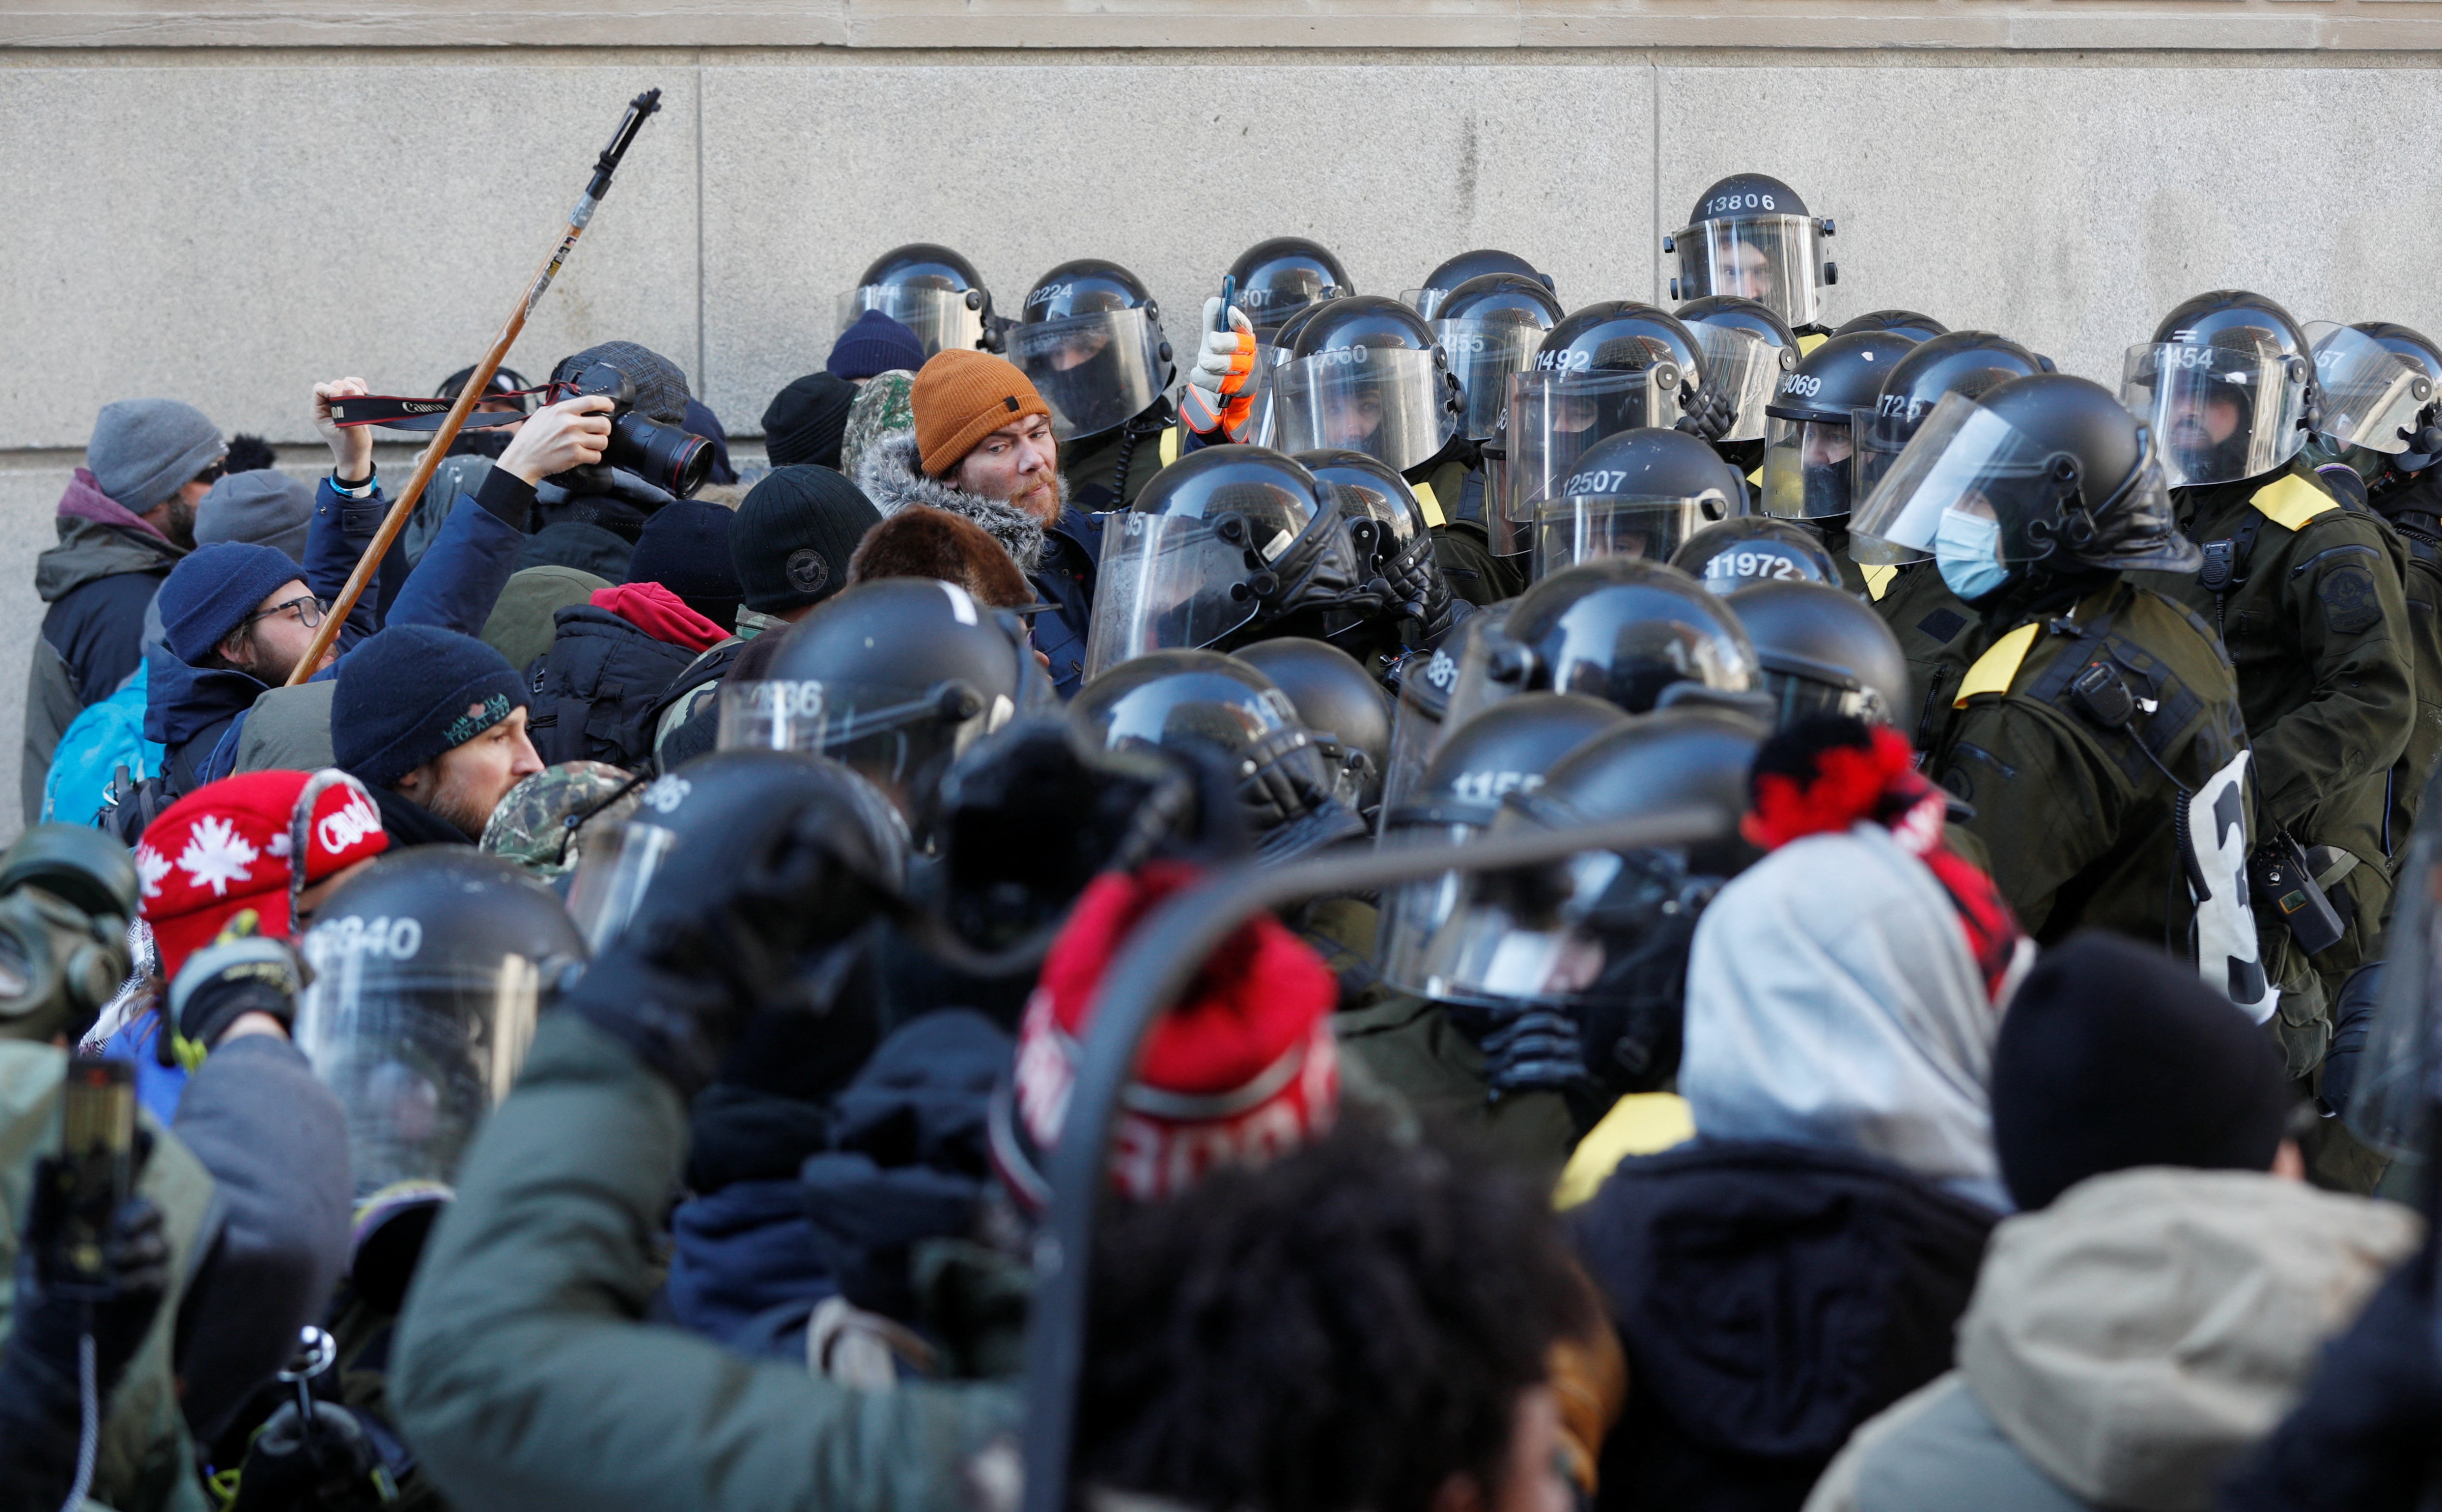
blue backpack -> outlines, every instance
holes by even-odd
[[[143,737],[149,680],[149,669],[140,664],[130,679],[110,696],[82,711],[63,733],[46,777],[42,820],[112,828],[109,811],[114,808],[113,788],[123,793],[162,771],[166,756],[165,747]]]

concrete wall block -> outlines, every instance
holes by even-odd
[[[1174,340],[1184,338],[1237,250],[1271,235],[1312,235],[1339,254],[1359,291],[1396,294],[1458,249],[1500,244],[1552,270],[1571,302],[1651,289],[1651,70],[1638,64],[1588,66],[1391,64],[1259,68],[1200,64],[965,66],[708,65],[704,71],[707,400],[734,429],[750,432],[773,392],[821,364],[834,331],[834,301],[879,254],[908,241],[940,241],[971,256],[1005,314],[1041,273],[1072,257],[1105,256],[1127,265],[1153,287]]]
[[[697,116],[692,68],[628,62],[408,67],[319,60],[232,66],[0,66],[0,139],[30,147],[12,156],[9,213],[0,221],[0,327],[14,334],[0,373],[0,447],[82,447],[100,403],[139,393],[193,401],[227,428],[310,442],[309,389],[316,379],[356,373],[380,392],[422,392],[481,355],[556,238],[627,98],[650,85],[665,88],[665,110],[647,126],[615,188],[511,355],[511,365],[538,381],[556,357],[612,335],[641,339],[693,371],[698,365]]]

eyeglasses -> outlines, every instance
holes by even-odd
[[[227,472],[226,459],[214,463],[196,475],[193,481],[209,485],[215,483],[225,476]]]
[[[249,613],[231,633],[241,635],[260,620],[294,610],[300,625],[306,629],[318,628],[329,606],[327,602],[311,593]]]

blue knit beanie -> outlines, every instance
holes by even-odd
[[[264,600],[284,585],[303,578],[297,561],[270,546],[232,541],[205,544],[179,561],[159,589],[157,596],[167,647],[185,664],[196,665],[245,620]]]
[[[909,328],[881,311],[868,309],[840,335],[826,362],[826,370],[833,375],[852,381],[866,379],[884,372],[903,369],[911,372],[921,367],[927,355],[922,342]]]
[[[410,773],[507,719],[512,710],[529,705],[524,682],[501,653],[478,639],[432,627],[407,625],[389,627],[365,640],[338,661],[331,720],[335,763],[373,787],[391,788]]]

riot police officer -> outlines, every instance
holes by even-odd
[[[1838,585],[1838,570],[1818,537],[1795,523],[1759,515],[1745,515],[1706,525],[1688,537],[1671,556],[1668,564],[1700,579],[1708,590],[1724,595],[1752,581],[1799,581]]]
[[[1977,398],[1944,395],[1854,523],[1860,537],[1932,555],[1942,578],[1981,618],[1976,656],[1925,749],[1924,769],[1974,809],[1962,827],[1985,844],[1994,876],[2028,932],[2047,943],[2086,926],[2110,927],[2197,959],[2204,977],[2262,1018],[2273,1011],[2245,881],[2248,741],[2234,678],[2207,623],[2127,575],[2141,569],[2192,570],[2199,554],[2178,531],[2149,433],[2099,385],[2061,374],[2034,374],[2004,382]]]
[[[1832,219],[1812,217],[1802,200],[1787,184],[1762,173],[1737,173],[1717,182],[1701,194],[1686,227],[1663,238],[1662,252],[1676,259],[1678,270],[1668,285],[1673,300],[1725,295],[1756,300],[1771,308],[1797,333],[1804,352],[1830,333],[1819,319],[1820,288],[1837,282],[1837,265],[1826,257],[1822,242],[1835,232]]]
[[[1837,336],[1875,331],[1887,332],[1904,336],[1921,342],[1947,333],[1949,328],[1932,318],[1914,311],[1894,308],[1872,311],[1844,322],[1832,334]]]
[[[1606,556],[1629,556],[1665,563],[1697,530],[1729,519],[1744,506],[1744,481],[1703,441],[1680,430],[1643,427],[1611,434],[1584,452],[1553,496],[1538,501],[1532,528],[1531,576],[1537,582],[1568,566]]]
[[[1154,473],[1180,455],[1180,437],[1167,394],[1177,373],[1172,347],[1163,331],[1157,304],[1138,277],[1114,262],[1086,258],[1064,264],[1044,274],[1028,293],[1017,322],[1006,332],[1007,354],[1048,403],[1064,477],[1077,507],[1092,515],[1130,503]]]
[[[1337,490],[1354,539],[1373,548],[1368,584],[1378,578],[1388,592],[1383,613],[1365,628],[1339,635],[1339,645],[1352,655],[1365,657],[1374,675],[1395,686],[1395,665],[1410,654],[1431,647],[1472,608],[1453,594],[1436,559],[1438,541],[1413,486],[1378,458],[1347,449],[1321,449],[1299,453],[1294,459]],[[1373,518],[1370,531],[1355,517],[1360,512]]]
[[[1001,339],[990,294],[971,263],[957,251],[935,244],[908,244],[883,255],[867,267],[855,288],[837,297],[838,328],[844,330],[867,310],[878,310],[909,328],[923,344],[927,357],[943,349],[974,348],[997,351]]]
[[[1874,724],[1893,724],[1909,710],[1909,671],[1897,640],[1872,610],[1835,586],[1813,581],[1751,581],[1729,590],[1728,600],[1757,651],[1761,689],[1773,700],[1775,728],[1785,728],[1815,714],[1838,714]]]
[[[1432,328],[1409,306],[1384,296],[1353,296],[1316,310],[1300,323],[1285,360],[1266,376],[1273,388],[1280,449],[1294,452],[1322,447],[1354,449],[1376,457],[1410,479],[1424,477],[1443,462],[1454,444],[1463,395]]]
[[[1477,278],[1492,276],[1521,278],[1537,283],[1548,293],[1557,291],[1552,276],[1537,269],[1528,260],[1516,254],[1490,248],[1480,248],[1454,255],[1437,265],[1419,287],[1403,291],[1401,299],[1429,320],[1441,319],[1444,302],[1456,288]]]
[[[1863,574],[1849,551],[1849,523],[1852,509],[1853,412],[1875,406],[1886,376],[1916,342],[1892,333],[1869,332],[1830,337],[1805,355],[1795,370],[1783,375],[1768,410],[1767,446],[1762,474],[1761,510],[1767,515],[1799,520],[1821,535],[1850,591],[1872,594],[1887,574]]]
[[[1459,537],[1444,550],[1452,569],[1470,582],[1469,602],[1481,601],[1484,548],[1487,540],[1484,449],[1500,429],[1516,375],[1532,370],[1543,337],[1566,314],[1543,279],[1509,272],[1487,272],[1466,280],[1438,301],[1431,322],[1458,379],[1464,402],[1457,429],[1463,443],[1433,473],[1416,483],[1420,501],[1430,500],[1427,517],[1438,536]]]
[[[2048,360],[2001,337],[1987,332],[1962,331],[1936,335],[1902,355],[1886,375],[1874,404],[1853,419],[1852,501],[1864,501],[1944,394],[1956,392],[1972,398],[2010,378],[2052,370]],[[1861,562],[1874,604],[1899,639],[1922,708],[1893,714],[1894,722],[1919,745],[1929,735],[1936,709],[1954,692],[1969,663],[1976,615],[1950,589],[1926,556],[1894,560],[1913,554],[1895,552],[1873,543],[1851,541],[1851,556]]]
[[[1709,296],[1681,304],[1675,315],[1699,340],[1707,386],[1722,395],[1734,413],[1729,427],[1711,444],[1749,483],[1751,503],[1759,499],[1768,419],[1766,410],[1784,375],[1795,369],[1801,356],[1797,338],[1777,314],[1758,301],[1729,296]]]
[[[1316,241],[1299,237],[1278,237],[1260,242],[1242,252],[1228,270],[1234,282],[1236,305],[1246,314],[1259,340],[1268,343],[1281,325],[1306,305],[1351,296],[1357,291],[1337,257]]]
[[[2321,404],[2309,342],[2287,311],[2259,294],[2226,290],[2198,295],[2172,310],[2150,340],[2129,351],[2122,397],[2152,428],[2162,447],[2180,526],[2204,551],[2198,571],[2149,578],[2149,585],[2185,604],[2216,628],[2233,663],[2255,757],[2259,812],[2267,838],[2293,840],[2345,928],[2337,941],[2324,928],[2298,932],[2328,1001],[2348,971],[2363,960],[2389,902],[2392,845],[2386,838],[2386,783],[2409,738],[2416,709],[2398,540],[2375,514],[2344,508],[2302,452]],[[2323,1023],[2289,1039],[2293,1074],[2304,1074],[2321,1059]]]

